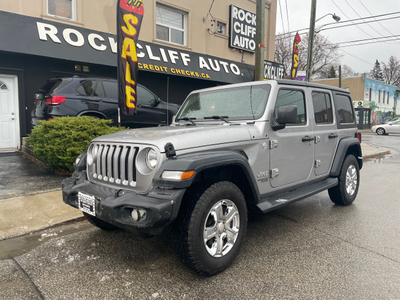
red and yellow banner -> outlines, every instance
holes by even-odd
[[[293,43],[293,47],[292,64],[291,75],[291,79],[294,80],[296,79],[298,65],[299,63],[299,44],[301,41],[300,35],[297,32],[296,34]]]
[[[117,15],[118,48],[118,71],[119,105],[121,112],[125,115],[134,115],[136,110],[137,100],[136,86],[138,75],[138,64],[136,43],[137,43],[144,12],[142,0],[118,0]]]

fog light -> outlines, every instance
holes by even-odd
[[[142,221],[146,218],[147,212],[146,214],[146,210],[142,209],[136,209],[136,208],[132,210],[131,215],[132,218],[134,222]]]

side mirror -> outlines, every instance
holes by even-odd
[[[159,102],[160,104],[160,100],[157,98],[155,98],[150,101],[150,105],[151,107],[155,107],[158,106]]]
[[[283,129],[286,127],[286,124],[293,124],[297,123],[297,106],[290,105],[292,106],[284,106],[278,107],[277,112],[277,123],[279,124],[273,125],[272,124],[272,129],[275,131]]]

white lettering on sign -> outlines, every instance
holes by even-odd
[[[265,63],[264,66],[264,79],[283,79],[284,77],[284,67],[278,64],[273,65],[270,63]]]
[[[231,47],[252,52],[254,52],[256,48],[255,38],[256,32],[256,15],[250,12],[232,5],[231,6],[231,18],[230,22],[231,28],[230,45]]]
[[[39,39],[42,40],[47,41],[47,37],[48,37],[55,43],[61,43],[60,39],[57,36],[58,31],[56,27],[52,25],[39,22],[37,22],[37,26],[39,35]]]
[[[103,37],[97,34],[93,33],[92,33],[88,35],[88,41],[90,46],[99,51],[103,51],[107,49],[107,46],[103,44],[98,45],[97,43],[96,45],[96,40],[103,41],[104,43],[105,39]]]
[[[84,45],[85,41],[83,35],[78,31],[74,29],[67,28],[63,30],[63,36],[65,41],[69,44],[73,46],[80,47]],[[75,41],[71,36],[71,35],[75,36]]]
[[[239,67],[234,63],[219,60],[218,58],[211,58],[204,56],[182,52],[151,45],[149,45],[139,42],[136,43],[137,51],[137,57],[141,59],[147,59],[155,62],[164,63],[170,63],[178,66],[176,68],[182,68],[182,66],[218,72],[223,72],[226,74],[233,74],[237,76],[243,76]],[[40,40],[46,42],[51,41],[58,44],[67,44],[74,47],[82,47],[87,43],[95,50],[104,52],[108,49],[113,53],[117,54],[117,41],[115,37],[105,37],[97,33],[88,33],[82,34],[79,30],[71,28],[60,29],[53,25],[40,22],[36,22],[37,24],[38,35]],[[246,34],[252,36],[254,31],[253,28],[247,25],[239,24],[238,29],[239,34]],[[256,47],[251,39],[239,37],[238,44],[251,48]],[[255,20],[250,15],[243,11],[237,10],[237,16],[246,22]],[[155,66],[151,65],[150,69],[152,68],[161,70],[167,70],[167,67],[161,66]],[[180,74],[184,70],[174,69],[174,73]],[[185,71],[191,73],[196,74],[196,71]],[[201,76],[201,77],[210,79],[211,78]]]

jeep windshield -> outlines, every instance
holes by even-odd
[[[260,118],[264,113],[270,90],[270,85],[269,84],[259,85],[235,87],[229,87],[190,94],[183,104],[176,117],[176,121],[185,120],[198,121],[221,120],[228,119],[229,121],[240,120],[254,120]]]

